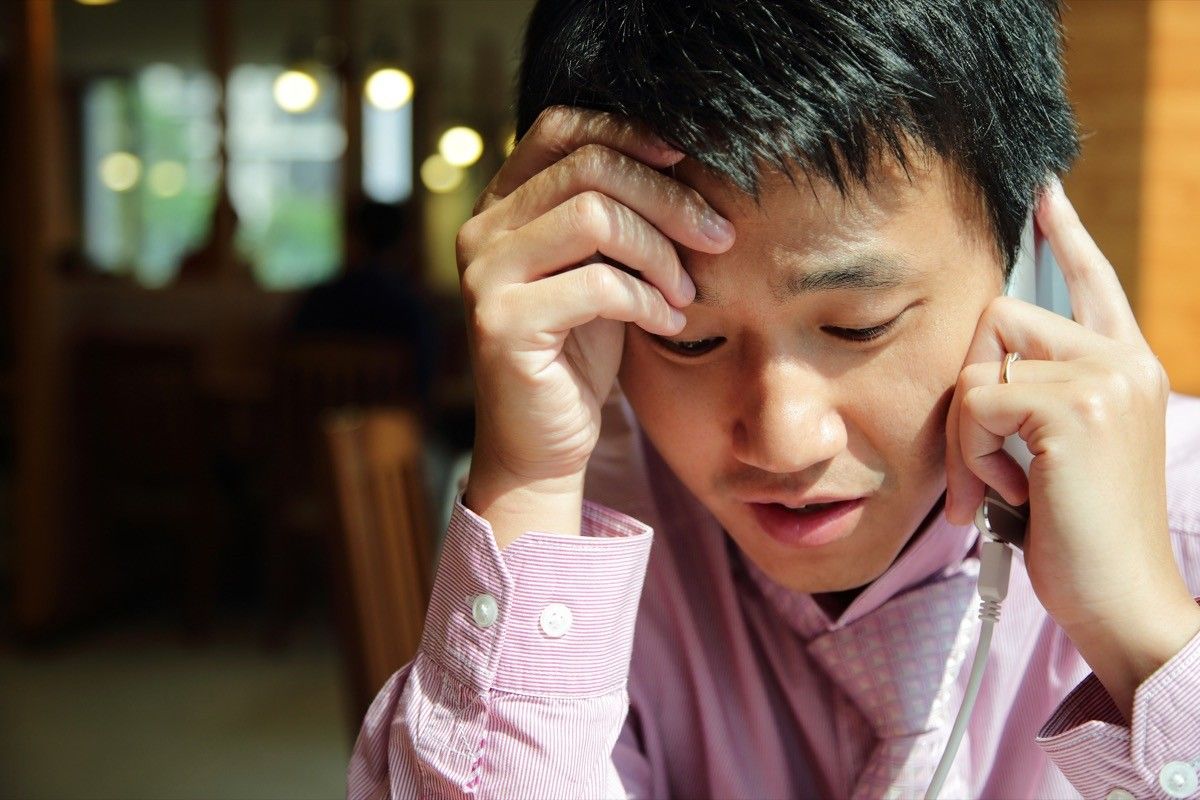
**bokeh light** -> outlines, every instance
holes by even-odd
[[[464,178],[464,172],[462,168],[449,162],[440,154],[433,154],[424,160],[420,168],[420,175],[423,183],[429,191],[437,193],[448,193],[459,187],[462,183]]]
[[[481,135],[473,129],[465,126],[456,126],[445,131],[440,138],[438,144],[438,150],[442,157],[450,164],[460,167],[467,167],[479,160],[483,151],[483,141]]]
[[[275,80],[273,86],[273,93],[276,103],[284,110],[290,113],[302,113],[309,110],[315,105],[320,92],[319,85],[315,77],[307,72],[296,69],[290,69],[281,73]]]
[[[393,68],[383,68],[376,71],[370,75],[365,84],[365,93],[369,102],[376,108],[386,111],[394,111],[404,106],[412,98],[414,87],[411,77],[404,71]]]
[[[133,188],[137,183],[141,175],[142,167],[140,159],[131,153],[123,151],[117,151],[107,155],[100,161],[99,172],[101,180],[106,187],[113,191],[124,192]]]
[[[177,161],[167,160],[155,163],[150,168],[147,175],[147,185],[151,192],[158,196],[166,198],[174,197],[182,193],[187,181],[187,171],[185,166]]]

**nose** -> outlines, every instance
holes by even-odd
[[[734,423],[733,436],[733,454],[741,462],[767,472],[780,474],[799,473],[830,460],[848,446],[846,427],[831,398],[832,389],[827,379],[813,371],[809,365],[792,360],[765,363],[744,376],[738,404],[740,411]]]

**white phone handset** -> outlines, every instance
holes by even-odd
[[[1014,266],[1006,285],[1005,294],[1037,305],[1067,318],[1072,318],[1068,288],[1048,243],[1035,229],[1033,213],[1027,219]],[[976,524],[979,529],[1019,548],[1023,547],[1029,513],[1028,502],[1019,507],[1011,506],[994,490],[989,487],[976,515]],[[1026,444],[1017,434],[1007,436],[1003,447],[1028,474],[1033,457]]]

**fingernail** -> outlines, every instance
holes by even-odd
[[[1043,211],[1047,202],[1052,198],[1057,199],[1066,197],[1061,182],[1057,175],[1052,175],[1037,200],[1037,211]]]
[[[681,293],[688,303],[694,301],[697,291],[696,286],[688,274],[685,271],[682,275],[681,286]]]
[[[734,232],[732,224],[714,211],[707,210],[701,220],[700,227],[706,237],[719,244],[725,244],[732,240]]]
[[[671,309],[671,321],[673,326],[678,330],[682,330],[686,325],[686,317],[684,313],[676,309]]]

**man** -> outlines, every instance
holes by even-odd
[[[470,480],[451,524],[419,654],[382,689],[365,721],[349,771],[351,797],[913,797],[928,786],[968,679],[962,665],[980,631],[973,612],[978,534],[970,522],[987,484],[1032,509],[1024,556],[1018,558],[978,703],[943,797],[1194,796],[1200,762],[1200,612],[1192,598],[1200,579],[1200,410],[1196,401],[1172,397],[1110,267],[1080,224],[1053,174],[1067,169],[1077,146],[1060,63],[1058,9],[1053,1],[833,0],[669,2],[540,2],[529,23],[519,96],[520,145],[492,181],[458,241],[478,389],[478,432]],[[1001,295],[1025,220],[1033,207],[1071,290],[1075,322]],[[1000,447],[1015,432],[1035,454],[1028,479]]]

